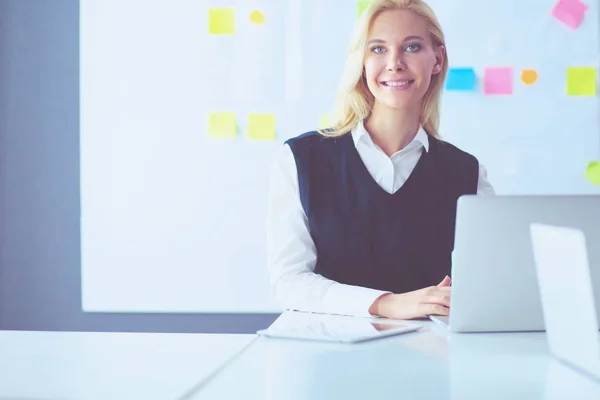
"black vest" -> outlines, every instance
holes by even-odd
[[[438,284],[451,270],[451,253],[453,249],[457,199],[464,194],[476,194],[479,166],[476,158],[452,145],[429,136],[429,152],[423,152],[415,168],[403,186],[393,194],[389,194],[377,184],[362,161],[350,133],[336,138],[326,138],[316,132],[309,132],[287,141],[296,161],[301,202],[308,219],[309,229],[317,251],[316,273],[341,283],[400,293]]]

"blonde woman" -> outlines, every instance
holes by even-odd
[[[284,309],[362,316],[380,316],[398,319],[412,319],[432,314],[448,315],[451,292],[450,275],[457,198],[464,194],[494,194],[493,189],[487,180],[485,169],[475,157],[440,139],[438,134],[440,99],[448,67],[448,59],[442,30],[432,10],[421,0],[374,0],[364,13],[349,52],[331,123],[331,129],[306,133],[287,141],[276,158],[271,179],[268,225],[268,264],[271,287],[277,301]]]

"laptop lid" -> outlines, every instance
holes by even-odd
[[[450,312],[450,330],[454,332],[473,332],[544,331],[545,327],[531,245],[530,223],[542,223],[559,226],[574,226],[580,228],[590,237],[600,238],[600,195],[475,196],[461,196],[458,202],[454,251],[452,255],[452,292]],[[600,264],[600,245],[587,249],[591,262]],[[600,272],[592,270],[593,286],[600,288]],[[600,313],[600,301],[595,304]]]
[[[585,236],[581,229],[537,223],[531,223],[530,230],[532,247],[548,341],[551,352],[558,358],[564,361],[593,373],[600,373],[597,369],[600,364],[600,338],[598,334],[599,329]]]

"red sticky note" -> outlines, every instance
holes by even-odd
[[[484,80],[483,89],[485,95],[511,95],[513,92],[513,67],[490,67],[485,69],[484,74]]]
[[[571,29],[576,29],[583,19],[585,14],[589,7],[580,0],[558,0],[551,12],[551,15]]]

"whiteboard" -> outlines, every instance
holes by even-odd
[[[89,312],[188,312],[219,313],[280,311],[271,297],[266,266],[266,209],[269,172],[274,153],[286,139],[319,127],[320,118],[330,110],[357,13],[357,1],[332,0],[80,0],[81,205],[82,309]],[[499,194],[598,193],[599,189],[583,178],[587,162],[600,159],[599,98],[566,96],[566,68],[576,66],[599,67],[598,0],[586,0],[589,8],[582,25],[573,31],[549,16],[554,0],[483,2],[479,0],[430,0],[446,33],[450,67],[474,67],[479,79],[487,66],[511,66],[516,70],[513,96],[484,96],[482,92],[444,92],[441,131],[443,138],[476,155],[487,168],[489,179]],[[249,114],[274,114],[276,140],[254,140],[247,138]],[[209,8],[235,7],[235,34],[209,34]],[[234,112],[237,131],[234,138],[216,138],[208,135],[209,114],[217,112]],[[521,85],[516,74],[522,68],[536,69],[540,80],[533,86]],[[263,24],[255,24],[249,17],[257,9],[265,16]]]

